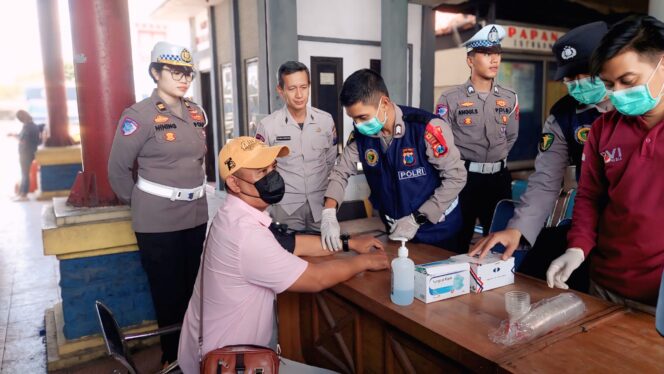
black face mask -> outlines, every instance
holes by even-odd
[[[272,170],[262,178],[254,183],[253,183],[259,194],[259,196],[250,195],[242,192],[244,194],[253,197],[257,197],[269,204],[275,204],[281,201],[285,193],[285,183],[282,177],[276,170]],[[242,180],[248,183],[252,183],[243,179]]]

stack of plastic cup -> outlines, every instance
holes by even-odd
[[[507,312],[509,316],[509,321],[514,321],[530,311],[531,304],[530,303],[530,296],[527,292],[521,291],[510,291],[505,294],[505,307]]]

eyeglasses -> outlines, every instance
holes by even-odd
[[[195,77],[195,72],[193,71],[186,73],[183,72],[178,70],[174,70],[167,68],[164,67],[163,70],[169,71],[174,81],[181,81],[184,77],[187,83],[188,82],[192,82]]]

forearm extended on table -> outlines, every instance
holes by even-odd
[[[297,292],[318,292],[345,281],[368,268],[364,256],[360,255],[349,258],[328,261],[317,263],[309,263],[304,273],[288,289],[288,291]]]

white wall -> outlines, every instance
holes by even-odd
[[[298,20],[298,35],[374,41],[380,42],[381,37],[380,0],[341,0],[337,1],[317,0],[298,0],[297,4]],[[343,58],[343,80],[355,71],[364,68],[369,68],[369,60],[374,59],[381,59],[380,47],[375,46],[299,41],[298,48],[299,60],[310,67],[311,56]],[[421,74],[420,59],[421,31],[421,5],[408,4],[408,29],[407,42],[412,45],[413,63],[412,106],[419,107]],[[352,128],[352,120],[344,114],[344,130],[343,139],[347,138]]]
[[[356,39],[380,41],[381,37],[381,17],[380,13],[381,5],[381,0],[297,0],[297,30],[299,35],[330,37],[349,39]]]
[[[470,70],[466,62],[466,48],[462,47],[435,51],[435,58],[434,87],[434,98],[437,101],[443,91],[448,87],[464,83],[470,75]]]
[[[297,35],[381,42],[381,0],[297,0]],[[310,68],[311,56],[343,58],[343,80],[358,69],[369,68],[370,59],[381,59],[381,51],[379,46],[360,45],[340,43],[329,43],[306,41],[298,41],[298,59]],[[421,74],[420,59],[421,33],[421,5],[408,4],[408,13],[407,42],[412,45],[412,73],[412,106],[419,107]],[[369,190],[363,175],[352,177],[346,190],[345,200],[357,200],[369,196]],[[340,141],[345,143],[352,129],[352,120],[344,113],[343,134]]]

